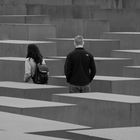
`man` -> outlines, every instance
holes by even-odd
[[[96,73],[96,68],[93,56],[88,52],[84,49],[84,41],[82,36],[79,35],[75,37],[74,41],[75,49],[67,55],[67,57],[65,63],[64,70],[66,77],[66,79],[69,84],[69,92],[72,93],[76,93],[76,92],[80,93],[85,92],[89,92],[90,90],[90,84],[94,77]]]

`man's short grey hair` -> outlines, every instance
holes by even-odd
[[[74,42],[76,46],[81,45],[85,44],[84,43],[84,41],[83,36],[79,35],[77,35],[74,40]]]

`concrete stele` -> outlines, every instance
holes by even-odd
[[[22,115],[18,115],[10,113],[0,112],[0,125],[1,123],[0,129],[12,132],[13,133],[17,133],[33,132],[50,131],[62,130],[79,129],[87,128],[89,127],[67,123],[55,121],[44,119],[43,119],[32,117]]]
[[[74,131],[70,131],[73,133],[84,135],[92,136],[93,138],[95,137],[97,138],[111,140],[109,139],[116,140],[138,140],[140,137],[140,127],[125,127],[123,128],[116,128],[100,129],[90,129],[86,130]]]
[[[7,131],[5,133],[4,129],[1,133],[0,131],[0,139],[5,140],[20,140],[18,139],[23,140],[67,140],[69,139],[58,138],[54,137],[42,136],[30,134],[18,133],[14,133]]]
[[[46,107],[60,107],[67,106],[71,106],[74,104],[68,104],[56,102],[44,101],[34,100],[28,99],[24,99],[18,98],[8,97],[0,96],[0,106],[14,107],[19,108],[31,108]]]

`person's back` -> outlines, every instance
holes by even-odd
[[[26,58],[25,63],[25,68],[24,81],[27,82],[32,82],[32,81],[31,77],[35,74],[36,64],[33,58]]]
[[[74,43],[76,47],[75,50],[68,54],[67,57],[64,68],[67,81],[70,85],[70,92],[88,92],[90,90],[89,85],[89,84],[93,79],[95,75],[96,71],[95,63],[92,54],[91,54],[83,48],[84,42],[82,36],[76,36],[75,39]]]
[[[44,60],[43,61],[43,57],[40,52],[40,51],[36,45],[34,44],[29,44],[28,46],[26,59],[25,62],[25,68],[24,81],[27,82],[32,82],[37,83],[34,76],[35,76],[35,75],[37,68],[38,64],[44,65],[46,64]]]

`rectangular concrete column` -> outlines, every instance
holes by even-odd
[[[112,50],[119,50],[120,48],[120,42],[118,40],[108,39],[85,39],[87,38],[84,39],[85,43],[84,47],[95,56],[100,57],[110,57],[111,55]],[[57,55],[61,56],[65,56],[70,52],[75,49],[74,43],[74,39],[75,35],[73,38],[50,38],[46,39],[49,41],[53,41],[56,42],[57,50]]]
[[[26,57],[27,53],[27,48],[29,44],[33,44],[37,45],[37,46],[39,49],[44,58],[48,56],[52,56],[57,55],[57,51],[56,44],[55,42],[47,41],[37,41],[21,40],[0,40],[0,57]]]
[[[56,37],[56,27],[54,25],[46,24],[41,25],[43,24],[10,24],[6,23],[8,24],[1,23],[0,26],[0,39],[6,40],[4,39],[20,40],[43,40],[47,37]]]
[[[140,91],[139,82],[140,84],[140,79],[138,78],[127,77],[109,76],[100,76],[96,75],[92,83],[91,84],[91,91],[96,92],[104,92],[111,93],[115,94],[114,93],[118,94],[133,95],[140,96],[139,91]],[[50,82],[50,84],[59,85],[63,85],[68,86],[68,84],[66,82],[65,76],[50,76],[49,84]]]
[[[78,104],[79,110],[78,110],[76,115],[75,116],[75,120],[73,121],[77,121],[80,124],[88,124],[86,125],[91,126],[94,128],[104,128],[109,127],[109,128],[113,127],[128,126],[138,126],[140,122],[139,119],[139,112],[138,108],[140,99],[140,97],[136,96],[132,96],[113,94],[107,93],[93,92],[91,93],[82,93],[65,94],[53,95],[53,101],[61,102],[66,103]]]
[[[2,81],[4,82],[0,82],[0,95],[4,96],[15,97],[24,98],[40,100],[46,100],[50,101],[52,97],[52,94],[59,93],[67,93],[67,87],[61,86],[57,86],[41,84],[36,84],[28,83],[18,82],[6,81]]]
[[[139,49],[140,39],[140,32],[106,32],[108,33],[103,33],[103,36],[102,34],[101,38],[108,39],[116,39],[120,40],[120,49]]]

